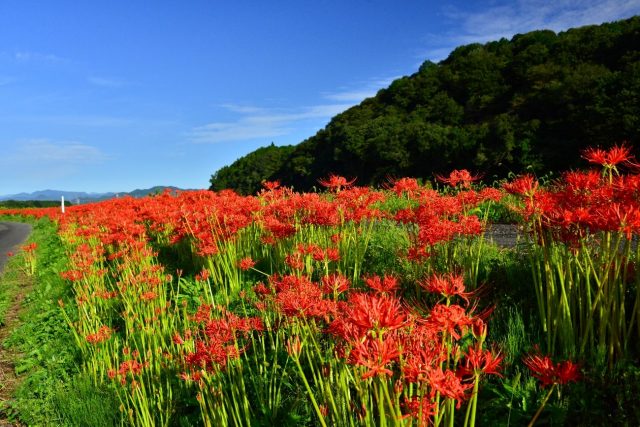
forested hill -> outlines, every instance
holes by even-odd
[[[580,158],[580,150],[588,146],[609,146],[626,140],[636,148],[640,142],[640,16],[627,20],[569,30],[558,34],[548,30],[540,30],[485,44],[474,44],[458,47],[441,63],[425,62],[415,74],[395,80],[388,88],[333,118],[328,125],[314,136],[295,146],[262,148],[217,171],[211,178],[211,189],[233,188],[246,194],[259,190],[261,180],[278,180],[301,191],[316,185],[318,179],[333,173],[356,179],[359,185],[379,184],[391,177],[407,176],[428,178],[455,168],[465,168],[489,178],[502,177],[511,172],[531,171],[540,174],[584,165]]]

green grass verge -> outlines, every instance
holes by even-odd
[[[20,324],[4,343],[23,355],[16,363],[16,372],[21,378],[21,383],[8,407],[4,408],[4,413],[11,420],[16,420],[30,426],[67,426],[96,425],[105,426],[114,425],[119,414],[117,399],[108,390],[98,390],[78,375],[79,355],[70,330],[63,317],[58,304],[59,300],[72,304],[73,296],[70,289],[58,273],[66,269],[67,259],[53,223],[46,219],[34,220],[3,218],[8,220],[29,221],[34,229],[28,241],[37,243],[37,268],[32,291],[26,296],[23,305],[26,309],[22,314]],[[18,262],[10,262],[7,266],[7,274],[10,278],[20,266]],[[5,308],[9,297],[4,295],[0,300],[5,302]]]

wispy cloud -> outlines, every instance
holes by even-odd
[[[87,80],[90,84],[103,87],[113,88],[117,88],[125,86],[127,84],[123,80],[112,78],[95,76],[87,77]]]
[[[43,124],[56,126],[75,127],[82,128],[119,127],[128,126],[136,122],[133,118],[104,115],[76,114],[62,115],[46,115],[14,115],[0,116],[0,122],[9,122],[14,123],[19,122],[26,123]]]
[[[335,101],[359,103],[365,99],[374,96],[381,89],[386,88],[391,82],[400,76],[393,76],[395,77],[381,78],[373,78],[366,82],[358,84],[348,87],[344,87],[337,91],[323,94],[324,98]]]
[[[0,182],[7,182],[20,183],[24,185],[34,185],[42,188],[59,179],[77,176],[95,169],[99,165],[109,161],[111,157],[95,146],[73,141],[56,141],[49,139],[27,139],[1,144],[7,148],[3,150],[3,155],[0,159]]]
[[[443,17],[455,23],[456,30],[442,34],[430,34],[425,39],[427,47],[419,52],[420,57],[437,61],[445,58],[455,47],[464,44],[509,38],[516,34],[539,29],[550,29],[558,32],[573,27],[612,21],[629,17],[640,12],[640,0],[520,0],[516,1],[498,1],[477,11],[469,11],[451,7],[445,7],[442,12]]]
[[[268,109],[249,106],[245,107],[227,103],[224,108],[240,116],[234,121],[214,122],[192,129],[189,135],[192,142],[199,143],[217,143],[276,137],[292,133],[303,122],[309,120],[328,119],[350,107],[353,104],[331,104],[300,108],[295,110]]]
[[[64,58],[54,54],[30,51],[16,51],[13,56],[16,61],[23,62],[43,62],[52,63],[63,62]]]
[[[30,139],[19,141],[15,143],[15,149],[6,153],[6,158],[11,162],[15,162],[33,165],[46,165],[50,164],[69,165],[75,165],[91,163],[100,163],[110,158],[103,151],[94,146],[76,142],[59,142],[48,139]]]

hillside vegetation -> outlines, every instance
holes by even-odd
[[[441,63],[425,62],[415,74],[395,80],[388,88],[333,118],[327,126],[315,135],[295,146],[261,148],[216,172],[211,179],[211,189],[231,188],[245,194],[257,191],[264,180],[278,180],[299,190],[306,190],[317,184],[317,180],[331,173],[357,178],[358,185],[378,185],[392,177],[409,176],[425,179],[457,167],[482,172],[487,179],[504,177],[510,172],[528,171],[540,174],[581,166],[580,150],[588,146],[608,147],[617,142],[626,141],[635,146],[640,137],[640,16],[628,20],[573,29],[557,34],[549,30],[540,30],[485,44],[474,44],[458,47]]]

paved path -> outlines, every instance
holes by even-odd
[[[492,241],[500,247],[511,248],[516,246],[518,238],[521,234],[517,225],[513,224],[489,224],[485,234],[485,238]]]
[[[32,229],[31,225],[22,223],[12,222],[0,222],[0,272],[7,260],[7,252],[16,251],[16,246],[25,241]]]

